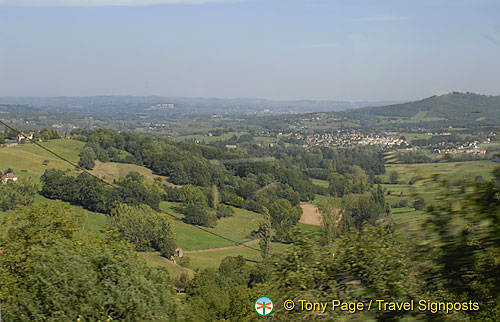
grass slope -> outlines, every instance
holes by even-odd
[[[172,279],[175,279],[179,277],[183,274],[186,274],[189,278],[193,278],[195,273],[192,269],[186,268],[173,263],[173,262],[163,257],[157,252],[139,252],[138,254],[143,258],[144,258],[149,265],[155,267],[162,267],[167,269]]]
[[[165,178],[154,174],[153,175],[152,171],[144,167],[132,164],[130,164],[111,162],[103,163],[96,160],[94,169],[90,172],[95,175],[106,180],[111,182],[125,176],[131,172],[136,172],[148,178],[154,179],[158,177]]]
[[[0,148],[0,169],[12,168],[17,175],[22,176],[31,176],[35,181],[39,182],[39,176],[43,174],[45,170],[53,168],[63,170],[73,170],[73,167],[65,161],[59,159],[50,153],[32,143],[28,143],[9,148]],[[56,153],[62,157],[76,164],[79,160],[79,154],[85,143],[79,141],[62,139],[58,139],[45,142],[40,142],[40,144]],[[50,162],[46,165],[42,165],[46,159]]]
[[[262,259],[260,251],[255,250],[244,247],[238,247],[225,250],[194,253],[186,254],[185,257],[189,258],[190,262],[189,266],[194,269],[214,268],[219,266],[222,259],[228,256],[232,256],[235,257],[241,255],[244,259],[250,263],[256,263],[261,261]],[[284,252],[291,246],[279,243],[271,243],[271,254],[279,254]],[[252,245],[253,248],[259,249],[259,245]]]
[[[260,214],[241,209],[235,208],[235,215],[231,217],[219,220],[216,228],[202,228],[208,231],[221,235],[237,242],[245,242],[251,239],[250,235],[252,231],[256,230],[262,217]],[[236,243],[226,240],[201,230],[194,226],[185,223],[179,220],[174,220],[173,228],[176,236],[178,246],[185,250],[195,250],[211,248],[217,248],[230,246]],[[164,211],[170,214],[177,219],[181,219],[183,216],[175,212],[175,208],[179,204],[167,202],[162,202],[160,208]]]

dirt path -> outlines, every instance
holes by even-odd
[[[310,203],[306,203],[308,204],[302,204],[301,206],[303,213],[300,220],[299,221],[300,223],[310,225],[321,226],[322,222],[322,216],[317,207]]]
[[[205,249],[195,250],[190,250],[184,251],[184,254],[196,253],[200,253],[211,252],[220,251],[237,248],[246,246],[250,246],[258,243],[259,240],[258,239],[254,239],[246,242],[234,245],[224,247],[216,248]]]

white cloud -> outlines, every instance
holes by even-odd
[[[407,20],[408,18],[404,16],[390,15],[379,15],[381,16],[376,16],[362,17],[353,19],[353,21],[358,22],[385,22],[400,21]]]
[[[211,3],[222,3],[241,2],[246,0],[0,0],[0,5],[25,6],[77,6],[81,7],[104,6],[137,6],[162,5],[191,5]]]

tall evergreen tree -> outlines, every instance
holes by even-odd
[[[265,207],[263,207],[263,213],[264,217],[263,221],[259,224],[258,234],[260,239],[259,244],[261,252],[261,255],[264,260],[270,257],[270,247],[272,235],[271,226],[271,218],[268,209]]]

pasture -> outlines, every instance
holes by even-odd
[[[99,161],[95,161],[95,167],[90,172],[95,175],[107,181],[111,182],[125,176],[131,172],[136,172],[145,177],[152,179],[159,177],[160,178],[166,178],[161,176],[153,174],[152,171],[144,167],[132,164],[109,162],[104,163]]]
[[[13,169],[16,174],[21,177],[25,176],[33,178],[35,182],[39,182],[39,178],[47,169],[74,170],[72,166],[36,145],[30,142],[13,147],[7,148],[6,147],[0,148],[0,169],[5,169],[9,168]],[[79,162],[79,155],[80,151],[84,145],[84,142],[74,140],[58,139],[38,143],[53,151],[59,155],[75,164]]]
[[[210,233],[217,234],[226,237],[239,243],[246,242],[252,239],[251,234],[258,229],[259,224],[263,215],[242,209],[234,208],[235,212],[234,216],[220,219],[215,228],[209,228],[203,227],[203,230],[189,224],[185,223],[181,220],[183,216],[174,210],[178,204],[169,202],[162,202],[160,208],[165,212],[177,219],[173,221],[173,228],[176,238],[178,246],[185,250],[197,250],[211,248],[220,248],[234,245],[235,243],[229,240],[223,239]]]

